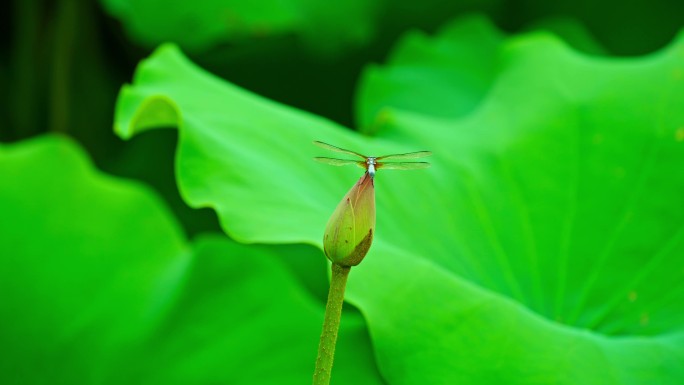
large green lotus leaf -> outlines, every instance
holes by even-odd
[[[367,39],[372,32],[373,22],[379,1],[375,0],[369,1],[356,0],[330,3],[325,3],[308,0],[267,0],[245,1],[206,0],[189,2],[178,0],[170,1],[148,0],[101,0],[108,12],[120,20],[130,35],[138,42],[151,46],[167,41],[173,41],[192,51],[204,50],[226,41],[238,42],[245,39],[258,40],[268,37],[293,35],[301,38],[321,50],[330,50],[341,45],[359,43]]]
[[[424,32],[415,31],[405,34],[392,52],[387,66],[369,65],[365,69],[357,91],[356,106],[357,119],[360,129],[371,134],[382,126],[385,117],[382,113],[384,108],[391,107],[429,114],[433,116],[456,117],[466,114],[474,109],[486,93],[497,74],[498,64],[498,50],[504,37],[486,17],[474,15],[449,24],[442,29],[440,34],[434,37],[427,37]]]
[[[119,384],[124,383],[204,384],[218,382],[236,384],[300,384],[311,380],[324,306],[309,294],[282,263],[275,247],[243,246],[220,236],[207,236],[188,245],[177,224],[157,197],[144,187],[97,173],[76,145],[62,137],[44,137],[16,145],[0,146],[0,270],[0,343],[3,347],[0,374],[3,383]],[[358,313],[345,312],[335,382],[342,385],[358,379],[364,383],[382,383],[376,369],[365,326]],[[302,258],[322,258],[319,250],[299,248]]]
[[[383,65],[368,65],[364,71],[357,90],[356,111],[359,128],[365,133],[372,133],[379,129],[387,117],[382,113],[383,109],[392,108],[416,112],[433,116],[450,118],[461,117],[475,110],[496,79],[501,65],[500,60],[506,57],[500,54],[505,36],[483,15],[469,15],[446,25],[439,34],[431,37],[417,31],[407,33],[393,50],[387,63]],[[582,52],[601,54],[605,53],[581,24],[568,19],[555,18],[543,20],[535,24],[534,29],[551,31]]]
[[[105,364],[154,327],[169,300],[169,287],[177,277],[178,271],[187,261],[184,237],[177,223],[171,218],[155,196],[137,185],[117,182],[107,177],[95,174],[81,151],[65,139],[51,137],[0,148],[0,292],[4,293],[0,306],[0,342],[4,350],[0,366],[4,383],[10,375],[10,382],[25,383],[43,382],[74,383],[81,377],[97,383],[107,375]]]
[[[594,55],[608,55],[608,51],[603,47],[598,42],[584,24],[580,24],[574,19],[566,17],[551,17],[535,21],[531,26],[531,30],[542,30],[550,32],[561,38],[565,42],[578,51]]]
[[[405,143],[362,137],[331,122],[267,100],[224,82],[196,68],[172,45],[163,45],[153,57],[144,61],[135,74],[134,86],[123,86],[117,105],[116,132],[125,139],[140,131],[180,124],[188,128],[180,131],[176,166],[182,195],[193,207],[214,207],[222,219],[223,228],[236,239],[247,242],[304,243],[318,245],[328,216],[343,194],[359,175],[359,169],[334,168],[313,162],[311,158],[323,151],[310,143],[315,139],[323,139],[346,147],[359,148],[371,141],[378,152],[406,152],[414,147]],[[388,176],[386,181],[403,186],[399,190],[411,188],[412,183],[403,175]],[[419,181],[428,181],[426,173],[414,173],[412,177]],[[245,142],[236,141],[233,135],[239,135]],[[385,196],[390,199],[391,191],[385,190]],[[392,226],[393,221],[387,221],[384,226]],[[427,201],[417,206],[430,206]],[[394,223],[400,229],[402,224]]]
[[[317,345],[323,315],[321,303],[314,300],[289,273],[270,248],[240,245],[220,236],[204,236],[194,243],[193,261],[186,267],[184,280],[173,306],[163,321],[148,338],[136,357],[128,360],[140,363],[126,378],[118,378],[118,383],[185,384],[224,383],[229,384],[298,384],[311,382]],[[363,320],[359,314],[344,313],[334,383],[347,384],[357,381],[366,384],[381,384]],[[321,256],[312,249],[306,256],[313,258]]]
[[[176,172],[183,196],[191,205],[215,207],[225,230],[244,242],[306,242],[320,246],[325,220],[359,172],[315,164],[309,156],[322,154],[309,144],[312,138],[374,154],[433,149],[432,168],[416,172],[380,172],[376,179],[378,220],[376,241],[369,255],[350,277],[348,296],[367,318],[381,370],[390,383],[547,384],[680,384],[684,379],[684,271],[678,257],[683,252],[684,174],[678,170],[684,156],[684,112],[677,103],[684,98],[684,45],[681,38],[664,51],[648,57],[629,59],[593,57],[577,52],[547,33],[534,33],[501,42],[498,77],[480,105],[464,118],[387,108],[378,137],[366,137],[300,111],[262,99],[210,75],[188,62],[174,46],[164,46],[139,66],[133,85],[123,87],[117,107],[116,130],[123,138],[151,128],[178,125],[180,134]]]
[[[374,323],[388,321],[379,315],[406,302],[406,281],[386,290],[396,294],[400,302],[359,295],[357,304],[367,315],[372,331],[390,333],[385,339],[373,333],[381,364],[391,383],[395,372],[404,373],[399,382],[411,383],[421,377],[409,368],[436,364],[445,371],[430,373],[437,383],[476,376],[478,383],[581,383],[676,384],[684,380],[684,271],[678,257],[684,250],[684,204],[678,196],[684,187],[684,174],[675,170],[684,155],[684,116],[676,104],[684,95],[684,46],[680,39],[665,51],[644,59],[612,60],[584,56],[542,33],[514,40],[501,48],[507,65],[484,104],[469,117],[452,121],[398,110],[386,112],[391,123],[385,128],[394,140],[435,140],[431,147],[438,154],[449,154],[456,166],[455,192],[443,205],[451,210],[455,256],[464,265],[451,267],[460,274],[448,284],[453,288],[431,287],[428,292],[449,292],[455,295],[442,303],[424,291],[412,300],[434,310],[430,321],[415,326],[415,344],[396,339],[386,347],[381,346],[402,323],[410,322],[411,316],[376,329]],[[490,340],[489,349],[471,349],[456,360],[425,341],[444,340],[444,333],[464,336],[460,348]],[[504,305],[487,298],[478,298],[459,280],[459,276],[508,296],[518,303]],[[440,276],[440,269],[411,267],[412,274]],[[372,268],[353,278],[373,288]],[[400,349],[413,359],[387,360],[382,355],[394,355]],[[538,314],[513,312],[521,303]],[[518,375],[502,378],[502,368]]]

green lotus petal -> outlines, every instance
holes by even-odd
[[[190,51],[203,51],[226,41],[239,42],[246,39],[256,41],[271,37],[295,35],[319,50],[330,50],[346,44],[357,44],[368,39],[372,33],[374,19],[379,2],[354,0],[331,4],[305,0],[281,1],[276,0],[240,1],[225,1],[212,0],[189,2],[185,1],[129,0],[100,0],[111,15],[120,19],[130,36],[139,43],[152,46],[168,41],[174,41]]]
[[[342,199],[328,221],[324,234],[323,249],[326,256],[331,262],[343,266],[356,266],[362,261],[370,248],[375,230],[375,196],[373,178],[366,172]]]
[[[684,310],[683,271],[678,257],[683,250],[684,173],[678,172],[684,156],[684,112],[678,104],[684,99],[684,39],[679,39],[664,51],[644,58],[620,59],[583,56],[547,33],[535,33],[511,38],[497,48],[500,61],[498,75],[480,104],[463,118],[428,111],[387,109],[377,137],[364,137],[316,117],[265,100],[226,83],[193,66],[173,46],[165,46],[139,67],[133,85],[122,89],[116,113],[116,131],[123,137],[169,123],[154,119],[157,109],[149,107],[153,101],[164,101],[164,109],[174,108],[180,137],[177,160],[179,186],[190,205],[216,207],[224,229],[244,242],[307,242],[320,246],[324,222],[359,170],[324,167],[309,158],[322,154],[309,144],[314,138],[373,155],[429,149],[433,151],[432,168],[414,172],[379,172],[376,183],[378,221],[376,239],[367,259],[350,276],[349,297],[366,316],[383,375],[393,384],[438,383],[679,384],[684,378]]]
[[[193,384],[221,382],[235,384],[297,384],[309,382],[312,376],[324,306],[309,295],[280,260],[277,248],[239,245],[221,236],[204,237],[188,245],[175,220],[152,192],[136,183],[118,180],[96,172],[77,145],[61,137],[44,137],[15,145],[0,146],[0,260],[0,342],[4,353],[0,365],[0,375],[6,384],[54,383],[73,384],[112,384],[135,383]],[[343,318],[335,383],[344,384],[356,380],[372,384],[382,384],[376,369],[364,322],[357,313],[346,312]],[[300,258],[323,258],[319,250],[299,248]]]

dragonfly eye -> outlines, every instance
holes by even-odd
[[[376,158],[374,157],[368,157],[366,163],[369,165],[374,165],[378,164],[376,162]]]

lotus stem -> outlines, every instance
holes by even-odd
[[[319,344],[318,352],[313,379],[313,385],[328,385],[330,382],[336,343],[339,329],[347,279],[351,268],[350,266],[342,266],[333,262],[332,267],[332,276],[327,301],[322,331]]]

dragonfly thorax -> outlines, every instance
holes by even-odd
[[[376,168],[375,167],[377,163],[375,157],[368,157],[366,161],[367,167],[367,172],[373,179],[376,172]]]

